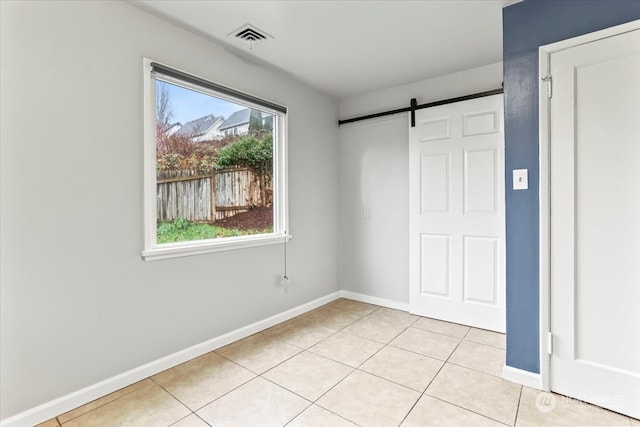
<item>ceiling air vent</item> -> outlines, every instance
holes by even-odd
[[[252,46],[252,45],[266,40],[274,37],[250,24],[246,24],[228,34],[232,35],[237,38],[247,42]]]

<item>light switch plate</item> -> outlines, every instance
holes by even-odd
[[[528,169],[519,169],[517,170],[513,170],[513,190],[524,190],[528,189]]]

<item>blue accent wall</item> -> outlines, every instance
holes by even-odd
[[[504,66],[506,209],[507,353],[506,362],[508,366],[536,373],[540,373],[539,358],[539,152],[538,117],[538,50],[540,46],[635,20],[640,18],[640,0],[526,0],[503,9],[503,56]],[[529,169],[529,190],[512,191],[512,169]]]

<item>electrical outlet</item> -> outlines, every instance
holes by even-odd
[[[290,285],[290,280],[288,276],[287,275],[283,275],[281,279],[281,285],[286,288]]]

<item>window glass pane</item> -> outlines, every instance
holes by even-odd
[[[158,244],[274,233],[273,202],[274,140],[276,115],[258,109],[156,79],[156,201],[157,221],[156,236]]]

